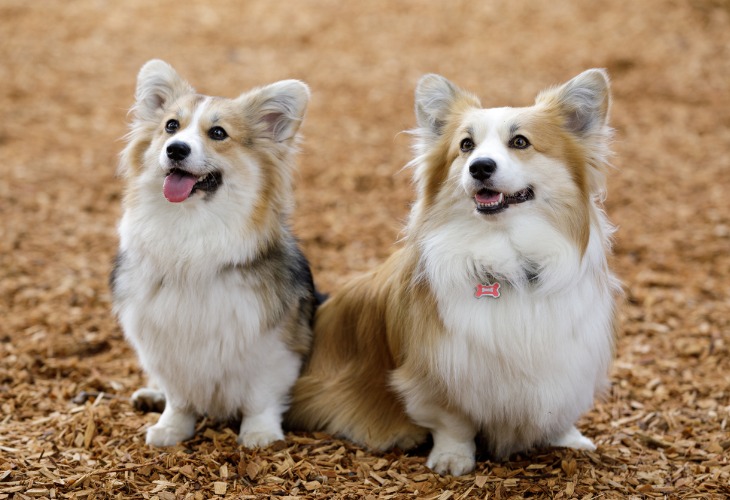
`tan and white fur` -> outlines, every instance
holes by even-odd
[[[147,430],[146,443],[157,446],[173,445],[193,436],[197,417],[203,415],[221,419],[242,418],[238,442],[248,447],[264,446],[283,437],[281,418],[288,405],[289,393],[311,344],[311,324],[315,303],[311,272],[286,223],[292,208],[292,182],[298,131],[309,99],[309,89],[301,81],[289,80],[258,88],[232,99],[200,95],[164,61],[152,60],[139,71],[132,124],[119,169],[126,181],[122,218],[119,225],[120,247],[111,280],[114,310],[145,371],[157,387],[140,389],[132,397],[138,407],[163,402],[165,408],[157,423]]]
[[[475,468],[476,438],[498,459],[535,446],[557,446],[591,450],[596,446],[575,427],[576,420],[593,405],[594,397],[608,386],[607,373],[612,355],[618,282],[607,266],[612,228],[601,208],[611,129],[608,125],[609,83],[604,70],[586,71],[567,83],[540,93],[532,107],[483,109],[478,99],[437,74],[423,76],[416,91],[415,159],[411,162],[418,192],[402,245],[385,263],[336,292],[316,313],[312,356],[295,388],[288,420],[296,427],[325,430],[378,449],[413,446],[432,433],[433,447],[426,464],[439,473],[464,474]],[[475,297],[476,286],[499,283],[499,297]]]

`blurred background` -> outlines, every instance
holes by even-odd
[[[615,170],[610,172],[607,211],[617,225],[615,269],[627,286],[611,394],[586,420],[590,436],[609,449],[626,448],[628,464],[640,470],[658,470],[658,476],[640,481],[653,487],[697,491],[728,481],[727,420],[730,413],[730,300],[730,3],[726,0],[566,1],[397,1],[340,2],[335,0],[180,2],[80,0],[72,2],[0,0],[0,350],[0,400],[2,407],[0,445],[33,453],[55,445],[59,459],[79,444],[73,430],[53,440],[73,418],[71,399],[83,390],[127,397],[143,380],[111,313],[107,279],[116,247],[122,181],[114,176],[140,66],[152,57],[166,60],[201,93],[233,97],[255,86],[286,78],[303,79],[312,88],[312,100],[304,125],[292,223],[313,266],[317,283],[325,292],[383,260],[393,249],[413,198],[409,172],[400,170],[411,158],[408,130],[414,126],[413,90],[420,75],[434,71],[480,96],[484,107],[529,105],[542,88],[566,81],[589,67],[606,67],[612,79]],[[110,402],[123,437],[138,439],[147,421],[122,399]],[[18,452],[0,460],[17,476],[27,455]],[[116,464],[95,445],[112,439],[102,433],[84,448]],[[691,467],[704,461],[722,472],[705,478]],[[648,446],[638,433],[658,439],[664,444]]]

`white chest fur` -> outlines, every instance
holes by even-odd
[[[150,224],[140,224],[134,212],[125,214],[120,227],[123,262],[118,271],[115,284],[115,308],[126,335],[135,348],[144,369],[162,388],[169,402],[195,413],[225,418],[255,406],[262,395],[297,377],[301,363],[299,356],[288,349],[281,328],[273,325],[270,316],[272,309],[258,292],[257,276],[247,276],[246,272],[220,272],[225,264],[245,262],[252,249],[236,237],[236,231],[216,226],[217,239],[210,239],[185,231],[172,231],[161,217],[150,217]],[[260,377],[269,371],[270,376]],[[217,252],[219,246],[226,250]]]
[[[455,224],[449,229],[456,234],[440,233],[424,244],[425,270],[437,300],[439,313],[447,332],[427,356],[433,373],[437,374],[451,403],[486,434],[497,454],[504,455],[536,443],[571,426],[592,404],[595,393],[607,385],[607,373],[612,351],[613,279],[608,272],[599,231],[594,231],[583,259],[571,243],[546,224],[500,230],[474,235],[473,221],[467,232]],[[475,298],[477,284],[490,284],[500,282],[500,296]],[[529,282],[529,275],[537,271],[538,281]],[[455,252],[453,241],[460,242]]]

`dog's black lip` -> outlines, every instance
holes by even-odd
[[[533,187],[529,186],[511,195],[505,195],[504,199],[506,204],[516,204],[525,202],[534,199],[534,192]]]
[[[476,205],[476,209],[479,213],[486,214],[497,214],[507,209],[509,205],[522,203],[534,199],[534,191],[531,185],[510,195],[504,194],[502,202],[498,205],[487,207],[480,207],[475,195],[474,200]],[[482,188],[477,194],[497,194],[500,192],[487,188]]]
[[[204,179],[195,183],[191,191],[191,194],[198,190],[200,190],[209,194],[214,192],[219,188],[222,183],[222,174],[219,170],[206,173]],[[167,172],[166,176],[168,176],[175,172],[179,172],[188,175],[199,177],[201,176],[180,168],[172,168]]]

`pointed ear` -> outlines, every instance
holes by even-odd
[[[441,134],[448,118],[457,105],[465,107],[481,107],[479,100],[476,96],[459,88],[444,77],[436,74],[426,74],[420,79],[415,92],[415,108],[417,123],[421,132],[437,136]]]
[[[423,130],[429,131],[435,135],[440,135],[452,105],[461,91],[447,79],[442,76],[435,74],[425,74],[419,81],[415,93],[415,110],[418,126]]]
[[[252,114],[254,125],[257,129],[258,134],[277,142],[284,142],[294,137],[302,121],[308,105],[310,94],[308,86],[299,80],[283,80],[242,95],[239,99],[247,101],[247,106]]]
[[[135,113],[138,118],[152,121],[158,119],[158,112],[183,95],[196,92],[169,64],[161,60],[155,59],[147,62],[140,70],[137,81]]]
[[[536,98],[536,103],[551,106],[557,106],[565,121],[565,127],[571,132],[577,135],[584,136],[607,125],[610,102],[610,87],[608,75],[604,69],[592,69],[586,71],[559,87],[544,91]]]

